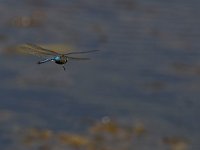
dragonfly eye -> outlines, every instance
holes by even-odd
[[[55,60],[60,60],[60,58],[61,57],[57,56],[56,55]]]

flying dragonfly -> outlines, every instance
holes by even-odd
[[[37,45],[28,43],[25,45],[23,45],[19,47],[20,51],[21,52],[25,53],[30,54],[41,57],[45,57],[46,59],[39,61],[38,64],[42,64],[48,62],[53,61],[57,64],[62,65],[62,66],[65,71],[65,66],[64,66],[70,59],[73,60],[88,60],[91,58],[79,57],[75,57],[71,55],[74,55],[79,54],[90,53],[100,51],[98,50],[93,50],[77,52],[69,52],[64,54],[60,53],[57,52],[52,50],[46,49]]]

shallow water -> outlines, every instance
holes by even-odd
[[[8,0],[0,0],[0,40],[1,44],[0,67],[0,142],[1,149],[22,149],[16,135],[18,130],[35,127],[59,131],[63,130],[80,133],[84,132],[89,125],[88,120],[100,120],[106,116],[113,118],[119,122],[130,124],[136,122],[142,122],[150,133],[148,138],[142,143],[135,144],[136,149],[165,149],[159,143],[161,138],[167,136],[178,136],[186,138],[189,142],[189,149],[195,150],[200,148],[199,142],[200,134],[199,108],[200,70],[199,52],[200,46],[199,41],[200,35],[199,2],[194,0],[188,1],[168,1],[144,0],[140,1],[126,0],[94,1],[88,0],[80,1],[58,1],[34,0],[15,2]],[[39,65],[35,63],[41,59],[30,56],[8,55],[6,49],[11,46],[26,43],[26,42],[46,45],[51,44],[66,44],[74,50],[83,50],[100,49],[100,53],[90,54],[91,60],[82,62],[69,62],[66,66],[66,71],[63,71],[62,67],[53,63]],[[21,23],[19,17],[24,17],[29,20]]]

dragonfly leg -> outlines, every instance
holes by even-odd
[[[66,70],[65,66],[64,65],[62,66],[64,70]]]

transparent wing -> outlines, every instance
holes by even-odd
[[[87,51],[75,52],[70,52],[63,55],[66,55],[77,54],[90,53],[96,52],[101,50],[89,50],[91,51]]]
[[[75,57],[67,56],[67,58],[75,60],[90,60],[90,58]]]
[[[22,45],[18,47],[18,51],[23,53],[30,54],[41,57],[48,56],[50,55],[51,56],[59,55],[60,54],[51,50],[45,49],[41,47],[34,44],[25,44],[27,45]]]
[[[52,54],[56,55],[60,53],[58,53],[52,50],[46,49],[34,44],[28,43],[26,44],[31,47],[39,50],[40,51],[46,52]]]

